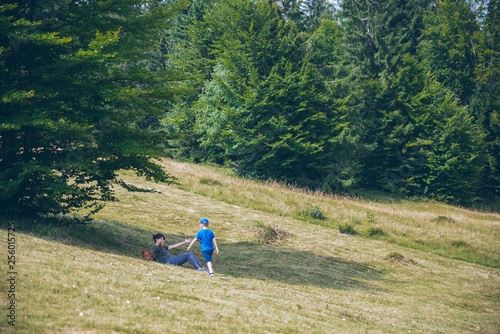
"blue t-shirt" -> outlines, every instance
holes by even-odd
[[[213,251],[214,249],[213,244],[212,242],[215,237],[215,236],[212,230],[208,229],[202,229],[197,233],[196,238],[200,240],[201,249],[202,253],[204,251]]]

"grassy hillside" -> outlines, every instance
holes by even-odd
[[[149,183],[127,172],[122,175],[128,182],[157,190],[152,193],[132,193],[117,188],[119,202],[110,203],[87,224],[79,224],[73,220],[49,219],[42,221],[15,220],[16,229],[16,332],[25,333],[62,332],[119,333],[222,333],[496,333],[500,332],[500,214],[474,211],[433,203],[367,201],[310,193],[273,183],[266,184],[235,178],[228,170],[164,160],[165,167],[178,178],[180,185],[168,186]],[[145,261],[139,258],[140,250],[152,247],[152,233],[163,232],[169,245],[193,236],[199,228],[198,220],[207,216],[219,241],[220,254],[214,257],[215,279],[186,267],[176,267]],[[2,305],[8,305],[9,282],[2,278],[0,285]],[[3,250],[7,250],[7,221],[3,220],[0,232]],[[0,332],[15,332],[3,317]],[[2,267],[6,279],[9,270],[4,256]],[[194,254],[205,264],[197,243]],[[178,254],[186,250],[184,246],[171,252]]]

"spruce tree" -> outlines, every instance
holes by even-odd
[[[482,197],[489,198],[497,201],[500,196],[500,83],[500,1],[496,0],[492,0],[487,3],[486,12],[486,16],[482,22],[482,28],[480,32],[476,33],[477,47],[476,45],[477,64],[474,70],[475,89],[471,104],[471,108],[475,117],[482,126],[486,136],[485,141],[485,148],[487,156],[487,161],[482,172]]]
[[[166,22],[185,4],[181,3],[172,7],[158,7],[150,11],[145,10],[146,1],[136,0],[111,1],[107,0],[85,1],[31,1],[3,3],[0,8],[1,33],[0,38],[0,93],[0,208],[5,211],[27,214],[65,213],[78,208],[89,207],[96,211],[105,201],[114,200],[113,184],[119,184],[131,190],[136,189],[126,184],[118,178],[117,171],[121,169],[132,169],[138,174],[157,181],[171,182],[170,175],[151,159],[160,156],[163,138],[157,133],[141,130],[136,122],[151,115],[158,117],[164,112],[164,102],[173,98],[178,91],[175,87],[176,74],[165,71],[151,72],[147,69],[148,59],[157,45]]]
[[[344,68],[338,72],[345,96],[350,96],[350,120],[360,137],[360,142],[369,148],[361,158],[360,184],[368,188],[387,191],[408,196],[424,196],[452,202],[471,203],[477,199],[480,186],[479,180],[484,158],[481,149],[483,142],[483,132],[474,122],[468,110],[458,104],[456,96],[446,87],[439,83],[418,59],[418,51],[424,29],[423,19],[428,3],[424,1],[399,1],[388,0],[379,2],[366,2],[346,1],[342,7],[343,42],[342,47]]]
[[[342,40],[339,53],[341,63],[337,65],[336,78],[340,84],[338,91],[343,97],[349,97],[349,119],[359,137],[359,143],[363,148],[360,163],[362,167],[359,175],[361,187],[394,190],[393,181],[387,176],[393,174],[393,170],[404,164],[399,156],[402,140],[393,140],[392,143],[398,146],[387,146],[383,144],[394,128],[404,126],[407,116],[395,110],[394,102],[398,100],[395,93],[389,89],[389,82],[394,80],[403,65],[404,55],[411,56],[416,54],[424,26],[423,19],[427,5],[427,1],[397,1],[393,0],[375,1],[360,1],[348,0],[343,2],[339,15],[342,31]]]
[[[425,61],[430,71],[434,73],[434,77],[455,92],[463,105],[468,105],[474,91],[474,71],[477,61],[477,34],[480,28],[476,15],[473,11],[473,3],[465,0],[445,0],[437,2],[427,16],[426,23],[425,35],[421,45],[420,58]]]
[[[212,64],[212,68],[208,71],[202,93],[190,112],[197,118],[194,130],[207,159],[213,161],[231,163],[241,174],[262,178],[272,178],[303,185],[319,186],[331,172],[341,153],[338,136],[344,130],[342,101],[332,101],[320,74],[306,59],[307,36],[300,34],[295,24],[283,18],[280,8],[267,1],[227,0],[218,3],[208,12],[203,21],[194,27],[196,39],[193,44],[205,64]]]
[[[333,19],[335,9],[332,3],[326,0],[280,0],[276,1],[285,19],[293,21],[297,26],[300,31],[304,31],[312,34],[321,25],[321,21],[325,19]]]

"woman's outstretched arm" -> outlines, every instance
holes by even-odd
[[[187,238],[186,237],[185,241],[177,243],[176,244],[167,246],[167,250],[175,249],[176,248],[185,244],[186,243],[190,242],[191,240]]]

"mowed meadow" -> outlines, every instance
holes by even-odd
[[[227,169],[178,162],[164,158],[161,163],[177,180],[177,185],[165,185],[148,182],[130,172],[122,172],[121,177],[131,184],[149,189],[153,192],[131,192],[116,187],[118,201],[109,203],[88,222],[70,217],[50,217],[35,221],[26,219],[4,220],[0,232],[3,250],[7,250],[7,221],[16,226],[16,319],[14,329],[3,316],[0,332],[39,333],[67,332],[86,333],[437,333],[500,333],[500,213],[480,211],[431,202],[413,202],[376,197],[372,200],[310,192],[273,182],[259,182],[236,177]],[[201,217],[207,217],[218,240],[220,254],[214,256],[215,279],[194,270],[188,265],[176,267],[143,260],[139,252],[153,247],[152,234],[160,232],[166,236],[168,245],[196,235]],[[7,260],[2,261],[3,278],[0,283],[2,306],[8,303]],[[197,242],[193,252],[204,266],[204,260]],[[186,245],[170,252],[175,255],[186,251]]]

